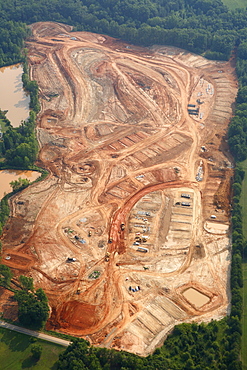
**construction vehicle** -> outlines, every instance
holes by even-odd
[[[72,257],[68,257],[67,260],[67,262],[76,262],[76,258]]]
[[[125,224],[123,223],[121,223],[120,228],[122,231],[125,230]]]
[[[106,252],[105,259],[106,262],[108,262],[110,258],[110,252]]]
[[[144,253],[146,253],[150,251],[148,250],[150,249],[146,248],[139,246],[137,250],[138,251]]]
[[[76,293],[79,294],[81,293],[81,290],[82,289],[78,288]]]
[[[88,237],[91,237],[92,236],[92,232],[91,229],[88,233]]]
[[[181,197],[189,199],[191,198],[190,194],[187,194],[183,193],[182,192]]]

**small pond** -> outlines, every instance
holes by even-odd
[[[199,308],[201,307],[210,301],[209,297],[201,293],[197,290],[193,288],[190,288],[183,292],[184,297],[192,304],[196,307]]]
[[[29,115],[29,103],[30,99],[23,89],[22,80],[22,76],[23,70],[20,64],[0,68],[0,108],[2,111],[9,110],[6,116],[10,121],[13,127],[18,127],[22,120],[26,120]]]
[[[6,194],[11,192],[12,190],[10,183],[12,181],[18,180],[19,177],[23,178],[30,180],[30,182],[32,182],[38,178],[41,174],[39,172],[35,171],[31,171],[11,170],[0,170],[0,200]]]

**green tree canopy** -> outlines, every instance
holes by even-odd
[[[20,323],[26,326],[30,326],[38,328],[43,326],[46,321],[47,321],[49,313],[49,307],[47,301],[47,297],[42,289],[38,289],[36,292],[32,292],[24,290],[17,291],[14,296],[18,303],[18,316]]]
[[[10,182],[10,184],[12,188],[13,191],[16,191],[21,190],[28,186],[30,184],[30,180],[26,179],[21,179],[23,178],[19,177],[18,180],[14,180]]]
[[[34,278],[23,276],[24,275],[20,275],[19,280],[21,284],[23,289],[27,291],[29,290],[32,291],[34,290],[33,279]],[[37,292],[36,293],[37,295]]]
[[[38,344],[33,344],[31,347],[31,351],[32,355],[35,360],[39,360],[41,356],[42,350],[42,346]]]
[[[11,280],[13,276],[13,275],[9,267],[3,264],[0,264],[0,284],[6,287],[9,286]]]

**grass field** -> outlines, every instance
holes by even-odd
[[[12,331],[6,329],[0,328],[0,370],[21,370],[25,369],[32,370],[30,369],[39,370],[56,370],[57,368],[56,363],[58,359],[59,354],[65,350],[65,348],[61,346],[44,341],[33,338],[26,335],[22,334]],[[31,347],[35,340],[35,344],[40,344],[42,347],[42,353],[39,361],[35,361],[32,357],[31,351]]]
[[[243,8],[247,7],[247,0],[222,0],[223,4],[229,7],[229,9],[233,10],[234,9],[239,8]]]

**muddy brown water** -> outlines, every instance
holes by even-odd
[[[10,121],[13,127],[18,127],[22,120],[26,120],[29,115],[29,103],[30,99],[23,89],[22,80],[22,76],[23,70],[20,64],[0,68],[0,110],[8,110],[7,117]]]
[[[190,288],[183,292],[184,297],[192,304],[197,307],[202,307],[202,306],[210,301],[209,297],[201,293],[195,289],[194,288]]]
[[[12,191],[12,189],[9,182],[13,181],[18,180],[19,177],[27,179],[31,182],[37,179],[40,175],[40,173],[36,171],[31,171],[11,170],[1,170],[0,173],[0,200],[6,194]]]

